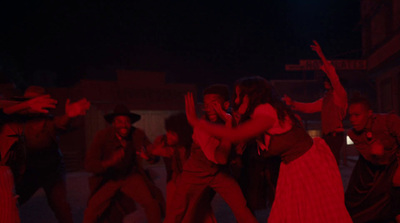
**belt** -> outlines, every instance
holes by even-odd
[[[345,132],[343,131],[333,131],[335,132],[330,132],[326,134],[323,135],[330,136],[335,136],[339,134],[343,134]]]

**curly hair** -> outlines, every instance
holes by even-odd
[[[236,90],[233,98],[239,97],[240,103],[235,105],[234,109],[237,110],[242,102],[244,96],[247,95],[249,99],[249,104],[247,110],[244,115],[244,119],[248,119],[258,105],[267,103],[271,105],[276,110],[278,118],[280,122],[284,122],[286,117],[289,116],[293,123],[299,123],[293,112],[281,99],[278,95],[273,87],[267,80],[263,78],[258,76],[253,77],[247,77],[237,80],[235,85],[235,89],[238,88],[240,89],[240,95],[236,95]]]
[[[227,85],[223,84],[213,84],[204,89],[203,94],[203,96],[209,94],[216,94],[220,96],[221,96],[224,101],[229,101],[229,95],[230,97],[229,90],[229,89]]]
[[[175,132],[178,136],[179,141],[178,144],[183,146],[189,149],[192,143],[192,138],[193,130],[187,120],[186,115],[185,113],[177,113],[179,114],[174,114],[165,119],[165,128],[167,131],[171,131]]]

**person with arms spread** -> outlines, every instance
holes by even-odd
[[[173,200],[174,202],[169,215],[167,215],[164,223],[191,223],[216,222],[215,217],[210,217],[211,208],[210,204],[215,192],[219,194],[230,207],[236,219],[240,223],[257,223],[256,219],[246,205],[246,201],[238,184],[228,171],[228,156],[232,148],[230,141],[222,140],[212,136],[202,129],[198,128],[193,128],[193,143],[190,156],[183,167],[183,171],[177,184]],[[229,107],[229,91],[227,85],[215,84],[206,88],[203,92],[203,107],[205,114],[202,119],[205,122],[209,122],[219,126],[223,126],[232,127],[232,116],[227,111]]]
[[[310,113],[321,112],[322,137],[326,142],[334,155],[337,162],[339,165],[340,157],[340,152],[345,140],[343,124],[342,122],[346,115],[347,103],[347,94],[341,83],[334,67],[325,57],[319,44],[314,40],[314,45],[311,45],[312,50],[316,52],[321,59],[323,64],[321,68],[327,75],[328,78],[324,80],[324,87],[326,90],[325,95],[317,101],[310,103],[301,103],[293,100],[289,97],[285,95],[283,100],[294,110],[306,113]]]
[[[18,178],[20,174],[22,174],[26,160],[25,153],[25,147],[23,141],[23,122],[22,122],[24,115],[43,113],[45,114],[49,112],[48,109],[55,108],[57,101],[53,99],[48,95],[45,95],[21,102],[10,100],[0,100],[0,181],[0,222],[5,223],[16,223],[20,222],[19,214],[17,206],[17,197],[15,193],[14,178]]]
[[[26,167],[20,179],[16,179],[16,192],[19,196],[19,203],[22,205],[30,199],[39,188],[43,188],[46,194],[48,203],[58,221],[69,223],[73,221],[71,209],[67,199],[66,180],[66,172],[63,157],[59,145],[59,136],[70,128],[70,123],[74,118],[85,115],[90,106],[89,102],[84,98],[72,103],[68,98],[65,104],[65,114],[60,116],[53,116],[49,113],[33,114],[27,115],[27,119],[24,123],[24,143],[26,150]],[[22,100],[26,100],[39,98],[47,94],[45,88],[38,86],[30,86],[25,91]]]

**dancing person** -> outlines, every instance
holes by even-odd
[[[367,99],[361,95],[357,95],[352,98],[349,103],[349,118],[353,128],[348,133],[356,148],[360,153],[359,158],[353,170],[345,196],[347,208],[355,223],[370,222],[394,222],[397,215],[397,222],[400,222],[400,180],[399,169],[400,147],[400,117],[394,114],[374,114]]]
[[[340,153],[345,141],[344,130],[342,121],[345,118],[347,106],[347,94],[341,83],[334,67],[325,57],[319,44],[315,40],[313,45],[311,45],[311,49],[316,52],[321,59],[323,64],[321,68],[326,74],[328,78],[324,80],[324,87],[326,91],[323,97],[312,103],[303,103],[295,101],[286,95],[284,95],[284,101],[294,110],[306,113],[313,113],[320,112],[321,114],[322,137],[328,145],[333,153],[339,166],[340,158]]]
[[[280,156],[282,160],[278,179],[275,198],[268,220],[269,223],[280,222],[308,222],[335,222],[342,223],[352,221],[345,207],[343,187],[339,170],[334,157],[325,142],[319,138],[312,139],[295,117],[293,113],[278,97],[270,84],[262,77],[250,77],[239,80],[235,87],[235,108],[243,118],[248,120],[233,128],[217,125],[197,118],[192,94],[188,93],[185,98],[186,106],[186,112],[189,123],[196,129],[203,131],[213,136],[233,142],[240,142],[257,138],[260,153],[273,156]]]
[[[246,201],[237,182],[227,171],[228,156],[231,151],[232,146],[230,142],[226,140],[221,140],[211,136],[205,131],[198,128],[194,128],[193,132],[193,143],[190,156],[183,167],[183,171],[179,180],[177,183],[175,193],[173,198],[174,202],[166,218],[164,223],[184,223],[205,222],[206,215],[200,216],[196,213],[209,213],[210,204],[213,193],[210,188],[220,195],[230,207],[236,219],[240,223],[257,223],[256,219],[246,205]],[[203,91],[204,121],[227,127],[229,129],[232,125],[232,116],[227,113],[229,106],[229,91],[227,85],[216,84],[208,87]]]
[[[111,222],[122,222],[124,215],[134,210],[132,205],[117,215],[108,216],[110,212],[121,200],[130,201],[131,205],[135,201],[144,208],[148,223],[160,223],[162,216],[161,206],[155,194],[156,187],[146,175],[136,156],[143,146],[150,144],[149,140],[142,130],[132,126],[136,121],[140,120],[141,116],[130,112],[128,108],[124,105],[117,105],[112,113],[105,115],[105,120],[113,125],[99,131],[96,135],[90,147],[87,152],[85,160],[85,166],[86,170],[95,174],[89,180],[91,190],[91,194],[84,215],[84,223]],[[124,203],[122,207],[126,207],[129,202]]]
[[[0,100],[0,181],[0,207],[2,207],[0,211],[0,222],[5,223],[16,223],[20,222],[19,214],[17,206],[17,197],[15,193],[15,186],[14,178],[18,178],[24,168],[25,161],[25,150],[23,140],[23,124],[21,121],[22,116],[16,116],[15,114],[24,115],[42,113],[48,113],[48,109],[55,108],[57,101],[53,99],[48,95],[44,95],[42,96],[25,101],[19,102],[11,100]]]
[[[43,188],[45,192],[47,199],[49,205],[59,222],[73,222],[73,220],[70,206],[67,200],[66,181],[66,173],[63,158],[59,148],[58,139],[61,133],[68,129],[72,119],[76,117],[85,115],[91,104],[85,98],[73,103],[68,99],[65,105],[65,115],[54,117],[47,113],[29,115],[27,120],[24,124],[24,142],[26,150],[26,165],[25,170],[20,179],[16,179],[16,192],[19,196],[19,203],[23,204],[28,201],[39,188]],[[46,95],[46,91],[43,87],[35,86],[30,86],[25,91],[22,99],[28,100],[40,97]]]
[[[158,137],[150,148],[150,151],[152,155],[160,156],[164,157],[164,160],[167,172],[166,202],[167,212],[168,216],[168,207],[173,206],[173,197],[178,179],[183,171],[183,166],[190,154],[190,147],[192,143],[192,127],[188,124],[185,113],[179,113],[170,116],[165,120],[165,124],[166,134]]]

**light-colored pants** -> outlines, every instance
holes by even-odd
[[[168,207],[169,209],[164,223],[191,223],[196,221],[201,222],[205,221],[198,219],[201,217],[205,217],[205,215],[200,216],[196,213],[192,212],[209,213],[210,199],[206,205],[205,203],[204,196],[209,196],[210,190],[212,189],[221,196],[230,207],[238,223],[257,223],[256,219],[246,205],[246,201],[238,184],[232,177],[225,173],[219,172],[214,175],[210,175],[203,172],[195,173],[196,172],[183,171],[180,178],[177,183],[174,195],[174,201],[172,207]]]

